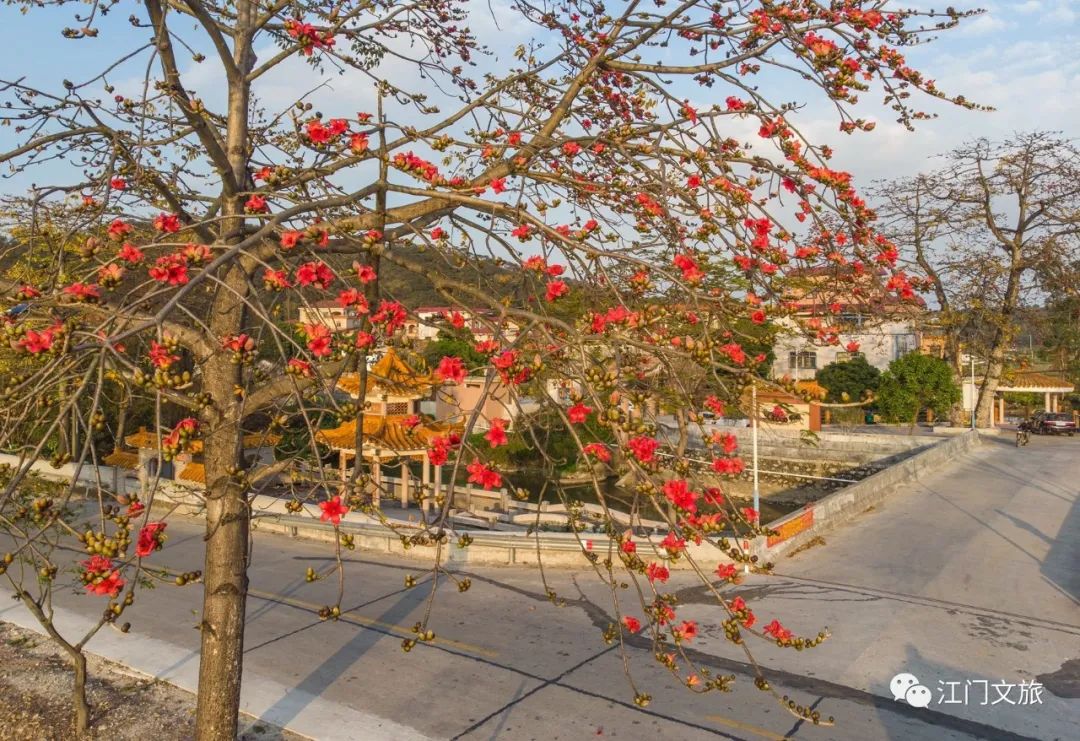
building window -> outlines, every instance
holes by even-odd
[[[858,358],[865,358],[864,353],[860,351],[852,352],[842,351],[836,353],[835,362],[846,362]]]
[[[789,367],[792,369],[803,369],[816,370],[817,366],[817,357],[816,352],[806,351],[800,352],[789,352]]]
[[[409,402],[395,402],[386,404],[386,415],[404,415],[409,413]]]

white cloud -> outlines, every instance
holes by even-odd
[[[960,27],[955,33],[960,36],[982,36],[997,33],[1010,27],[1010,24],[1003,20],[991,11],[962,23]]]

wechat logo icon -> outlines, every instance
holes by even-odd
[[[895,701],[904,701],[913,707],[924,708],[930,704],[932,696],[930,689],[920,683],[917,677],[909,673],[899,673],[892,678],[889,686]]]

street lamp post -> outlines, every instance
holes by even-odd
[[[753,486],[752,490],[753,508],[760,523],[760,504],[758,458],[758,407],[757,400],[756,377],[752,381],[751,419],[752,439],[752,466]],[[745,573],[750,573],[750,566],[748,561],[744,566]]]
[[[759,506],[760,508],[758,457],[758,410],[756,384],[756,378],[752,385],[752,442],[753,488],[752,492],[753,496],[753,507],[760,517]]]
[[[971,430],[976,431],[976,422],[977,400],[975,381],[975,360],[973,354],[969,352],[971,384],[972,403],[971,418]]]

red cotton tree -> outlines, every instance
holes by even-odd
[[[765,369],[753,329],[784,313],[784,276],[792,269],[836,264],[885,272],[886,290],[908,296],[911,287],[847,173],[830,168],[831,150],[806,140],[773,89],[782,84],[834,103],[843,132],[874,128],[850,111],[863,92],[881,92],[905,125],[927,115],[909,106],[913,92],[948,100],[929,79],[907,65],[902,48],[957,24],[962,14],[897,11],[880,1],[506,2],[492,19],[486,4],[443,0],[300,2],[147,0],[137,7],[52,1],[44,5],[74,5],[65,43],[91,46],[100,68],[72,70],[55,86],[32,75],[3,81],[4,162],[32,189],[7,197],[2,261],[7,346],[0,445],[20,455],[0,494],[0,518],[11,559],[35,577],[11,584],[44,623],[61,553],[41,544],[73,542],[88,554],[78,571],[91,597],[109,601],[102,623],[116,623],[150,574],[141,561],[163,543],[162,508],[177,506],[167,464],[199,465],[203,482],[184,503],[206,520],[205,569],[179,579],[204,583],[197,737],[228,740],[236,733],[253,496],[275,491],[295,514],[309,513],[340,529],[336,552],[354,545],[343,518],[358,511],[394,529],[408,547],[431,549],[431,568],[449,576],[444,551],[471,542],[451,521],[455,486],[501,487],[500,456],[511,433],[566,504],[571,532],[593,527],[607,537],[602,548],[581,548],[613,595],[608,642],[644,630],[662,663],[696,692],[727,688],[732,680],[696,666],[684,649],[697,632],[663,588],[673,562],[688,560],[713,597],[728,639],[744,648],[748,634],[800,650],[825,636],[798,637],[775,620],[760,633],[750,606],[723,593],[747,566],[766,570],[736,544],[765,532],[756,512],[725,500],[722,480],[744,470],[733,436],[704,432],[702,412],[737,408],[747,385]],[[425,522],[407,527],[381,507],[379,467],[363,454],[393,413],[363,398],[370,382],[394,383],[395,357],[418,367],[416,286],[453,308],[435,322],[446,331],[426,382],[438,392],[472,376],[504,412],[407,416],[394,422],[423,445],[429,462],[453,471]],[[135,497],[86,472],[122,458],[125,427],[134,419],[154,426],[143,434],[144,489]],[[79,482],[27,503],[29,467],[47,457],[76,468]],[[590,520],[557,480],[571,458],[589,473],[601,511]],[[712,468],[695,472],[681,455],[693,430],[703,436]],[[599,482],[612,470],[621,475],[630,505],[608,501]],[[336,462],[326,453],[329,428],[355,431]],[[663,535],[642,539],[641,512],[663,519]],[[280,438],[270,459],[244,455],[269,437]],[[338,309],[352,319],[335,332],[323,316]],[[635,700],[645,706],[650,695],[631,681]],[[792,712],[819,723],[817,712],[792,706]],[[434,639],[425,623],[416,640]],[[828,342],[827,320],[815,329]]]

